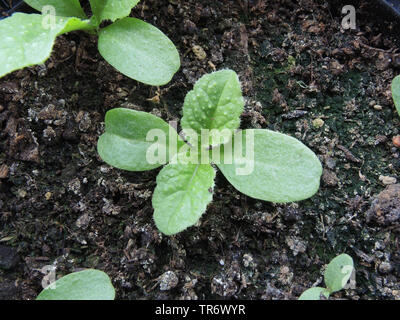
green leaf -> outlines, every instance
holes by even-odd
[[[114,22],[115,20],[129,16],[132,8],[137,5],[140,0],[121,0],[117,1],[113,0],[90,0],[90,3],[92,10],[94,16],[93,17],[97,24],[99,24],[105,20],[110,20]]]
[[[345,254],[341,254],[333,259],[328,265],[325,271],[324,276],[325,283],[330,292],[335,292],[340,290],[344,288],[350,278],[354,268],[353,261],[349,255]]]
[[[57,280],[57,281],[46,288],[38,295],[37,300],[113,300],[115,297],[115,290],[108,275],[102,271],[91,269],[86,270],[69,274]]]
[[[49,58],[55,40],[57,35],[71,31],[81,29],[90,28],[87,21],[83,21],[77,18],[64,18],[56,17],[54,27],[42,26],[43,16],[38,14],[30,14],[16,13],[10,17],[0,21],[0,33],[3,35],[0,44],[0,77],[13,71],[26,67],[42,63]]]
[[[54,14],[57,16],[70,17],[75,17],[83,19],[86,19],[87,17],[82,8],[80,4],[79,0],[25,0],[26,3],[33,8],[41,12],[44,6],[53,6],[55,10]]]
[[[232,145],[234,151],[227,154],[234,154],[231,164],[226,156],[222,157],[221,163],[216,163],[230,183],[239,191],[253,198],[274,202],[291,202],[308,198],[317,192],[320,182],[320,177],[322,173],[322,167],[316,155],[307,147],[295,138],[279,133],[262,129],[251,129],[237,132],[234,137]],[[225,144],[221,150],[221,154],[228,150]]]
[[[391,89],[394,103],[398,113],[399,113],[400,116],[400,75],[394,78],[392,82]]]
[[[205,211],[208,204],[212,199],[212,189],[214,185],[215,171],[211,165],[205,164],[169,164],[162,169],[157,177],[157,185],[154,191],[152,201],[154,212],[154,218],[156,225],[161,232],[167,235],[175,234],[195,224]]]
[[[216,129],[216,131],[210,133],[210,137],[209,141],[202,141],[202,145],[217,145],[221,143],[220,134],[223,129],[227,129],[232,132],[238,128],[240,123],[240,116],[243,111],[244,103],[239,80],[237,74],[231,70],[222,70],[214,73],[204,75],[195,85],[193,90],[188,93],[185,99],[183,110],[183,117],[181,123],[184,133],[186,129],[192,129],[200,135],[202,129],[206,129],[211,130]]]
[[[94,29],[94,27],[90,24],[90,20],[81,20],[77,18],[65,18],[69,20],[67,20],[67,22],[64,27],[58,34],[59,35],[78,30],[84,30],[93,33]],[[62,17],[57,17],[58,24],[59,23],[65,23],[66,19]]]
[[[154,169],[168,162],[176,153],[169,150],[169,140],[177,141],[177,146],[178,150],[184,143],[175,130],[168,124],[164,120],[149,113],[122,108],[116,108],[107,112],[105,118],[105,133],[99,137],[97,148],[100,157],[109,164],[117,168],[132,171],[142,171]],[[157,157],[161,154],[157,152],[151,153],[152,147],[158,146],[160,150],[165,150],[165,157],[161,157],[161,161],[157,163],[151,163],[150,158],[153,154]],[[158,129],[160,135],[164,135],[164,140],[150,139],[146,140],[147,135],[151,132],[157,133]]]
[[[321,300],[321,295],[323,295],[327,300],[329,297],[329,292],[326,288],[318,287],[313,287],[307,290],[302,293],[298,300]]]
[[[140,20],[133,18],[124,18],[100,30],[98,45],[101,55],[114,67],[126,76],[149,85],[163,85],[169,82],[180,66],[180,60],[179,55],[173,43],[160,30],[153,26]]]

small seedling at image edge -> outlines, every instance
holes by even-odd
[[[400,116],[400,75],[397,75],[393,80],[391,85],[392,97],[397,111]]]
[[[163,85],[169,82],[180,67],[180,57],[174,45],[168,37],[155,27],[139,19],[128,17],[132,8],[138,4],[139,0],[89,0],[93,16],[89,19],[85,14],[78,0],[25,0],[26,3],[35,9],[42,12],[42,14],[34,14],[16,13],[0,22],[0,32],[2,36],[0,43],[0,77],[18,69],[43,63],[49,58],[54,43],[57,36],[73,31],[81,30],[98,35],[98,48],[100,53],[106,61],[126,76],[149,85]],[[99,26],[104,20],[113,22],[104,28]]]
[[[218,167],[227,179],[236,189],[252,198],[279,203],[303,200],[315,194],[319,188],[322,166],[316,155],[307,147],[296,139],[287,135],[265,129],[250,129],[237,131],[244,105],[240,84],[237,74],[230,70],[223,70],[203,76],[185,98],[181,123],[184,141],[173,127],[160,118],[148,113],[124,108],[118,108],[108,111],[105,118],[105,133],[100,136],[97,147],[100,156],[106,163],[117,168],[132,171],[142,171],[149,170],[165,165],[158,175],[152,200],[155,224],[162,233],[169,235],[175,234],[197,223],[211,201],[213,196],[214,179],[216,174],[214,167]],[[157,150],[167,150],[157,163],[148,161],[149,152],[155,145]],[[165,135],[164,139],[159,138],[156,144],[148,138],[148,133],[156,129]],[[209,162],[203,160],[203,156],[207,152],[213,155]],[[197,139],[206,129],[211,133],[205,138]],[[229,162],[229,148],[235,146],[234,153]],[[231,133],[228,137],[218,134],[224,131]],[[177,148],[177,152],[171,152],[173,143]]]
[[[328,299],[331,294],[345,288],[352,275],[354,271],[354,266],[352,258],[346,254],[341,254],[333,259],[328,265],[324,273],[324,279],[326,288],[322,287],[314,287],[307,290],[303,292],[299,298],[299,300],[317,300]]]

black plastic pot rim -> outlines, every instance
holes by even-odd
[[[15,3],[12,8],[9,8],[7,1],[3,0],[1,0],[2,6],[3,4],[6,9],[6,10],[2,12],[2,15],[0,15],[0,20],[5,18],[8,16],[12,15],[24,2],[22,0]]]
[[[399,18],[400,18],[400,0],[378,0],[379,3],[384,6],[388,9]]]

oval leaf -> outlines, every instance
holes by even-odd
[[[202,142],[206,145],[215,145],[220,143],[219,134],[224,128],[232,131],[238,129],[240,122],[240,116],[243,111],[244,103],[239,80],[237,74],[231,70],[222,70],[220,71],[205,75],[197,81],[192,91],[188,93],[185,99],[183,110],[183,117],[181,123],[183,130],[188,129],[192,129],[201,135],[201,129],[216,130],[215,134],[211,132],[210,137],[210,141]]]
[[[163,85],[169,82],[180,66],[180,60],[179,55],[174,45],[169,38],[164,35],[160,30],[153,26],[138,19],[132,18],[124,18],[108,26],[100,31],[98,45],[101,55],[114,67],[127,76],[138,81],[151,85]]]
[[[307,290],[302,293],[298,300],[321,300],[321,295],[327,299],[329,298],[329,292],[326,288],[318,287],[313,287]]]
[[[38,295],[37,300],[113,300],[115,297],[115,290],[108,275],[102,271],[91,269],[86,270],[69,274],[61,278],[46,288]]]
[[[149,113],[122,108],[116,108],[107,112],[105,118],[105,133],[99,137],[97,148],[100,157],[109,164],[117,168],[132,171],[142,171],[154,169],[168,162],[170,158],[169,145],[170,139],[177,142],[177,150],[184,144],[174,129],[162,119]],[[160,148],[164,148],[165,152],[165,159],[160,163],[150,163],[148,156],[148,150],[156,141]],[[147,141],[147,136],[150,131],[156,129],[160,130],[164,135],[164,141],[155,139],[152,141]],[[171,157],[176,154],[171,152]]]
[[[393,100],[398,113],[399,113],[400,116],[400,75],[394,78],[392,82],[391,88]]]
[[[93,17],[97,24],[98,24],[105,20],[110,20],[114,22],[115,20],[129,16],[132,8],[137,5],[140,0],[121,0],[117,1],[113,0],[90,0],[90,3],[94,17]]]
[[[313,152],[298,140],[287,135],[263,129],[252,129],[236,132],[233,141],[233,159],[230,164],[222,155],[226,146],[223,146],[221,153],[221,163],[216,163],[231,184],[239,191],[253,198],[274,202],[289,202],[302,200],[310,197],[316,193],[319,187],[322,170],[321,163]],[[242,140],[242,147],[238,144],[235,149],[235,144]]]
[[[13,71],[26,67],[42,63],[49,58],[55,40],[58,34],[80,29],[90,28],[87,21],[83,21],[77,18],[64,18],[56,17],[55,24],[52,28],[41,25],[43,21],[43,16],[38,14],[30,14],[16,13],[10,17],[0,21],[0,33],[4,35],[0,42],[0,73],[0,77]]]
[[[211,165],[195,164],[189,164],[185,165],[179,164],[169,164],[162,169],[157,177],[157,185],[154,191],[152,200],[155,224],[161,232],[167,235],[175,234],[195,224],[205,211],[207,206],[212,201],[212,189],[214,185],[215,171]]]
[[[44,6],[53,6],[55,10],[55,16],[71,17],[75,17],[83,19],[87,18],[80,4],[79,0],[25,0],[26,3],[33,8],[41,12]]]
[[[353,259],[349,255],[345,254],[341,254],[333,259],[328,265],[325,271],[324,276],[325,283],[330,292],[335,292],[340,290],[344,288],[349,280],[354,269]]]

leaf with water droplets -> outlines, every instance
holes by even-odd
[[[149,113],[123,108],[114,108],[106,113],[105,122],[105,133],[100,136],[97,146],[98,152],[101,158],[107,163],[117,168],[132,171],[142,171],[154,169],[168,162],[175,154],[173,148],[169,151],[171,141],[175,141],[177,145],[177,152],[184,143],[172,127],[162,119]],[[159,153],[157,157],[151,158],[157,151],[165,152],[161,157]],[[151,132],[157,133],[157,137],[150,138]],[[154,153],[150,152],[155,145],[156,149]]]
[[[194,130],[200,135],[202,129],[215,130],[210,132],[210,136],[209,141],[202,141],[203,146],[221,144],[221,137],[220,133],[224,128],[232,132],[238,128],[240,124],[240,116],[243,111],[244,103],[239,80],[237,74],[231,70],[222,70],[220,71],[205,75],[197,81],[192,91],[188,93],[185,99],[183,110],[183,117],[181,123],[183,130],[188,129]]]
[[[80,4],[79,0],[25,0],[26,3],[33,8],[41,12],[44,6],[52,6],[55,10],[55,16],[71,17],[75,17],[83,19],[87,18]]]
[[[156,225],[160,231],[167,235],[175,234],[195,224],[205,211],[207,206],[212,201],[212,189],[214,185],[215,171],[211,165],[207,164],[189,164],[185,165],[179,164],[169,164],[162,169],[157,177],[157,185],[154,191],[152,201],[154,209],[154,218]]]
[[[0,32],[3,36],[0,42],[0,77],[13,71],[26,67],[42,63],[49,58],[55,40],[57,35],[74,30],[87,29],[91,28],[87,21],[83,21],[77,18],[56,17],[53,26],[47,25],[44,20],[42,15],[36,14],[30,14],[16,13],[10,17],[0,21]]]
[[[287,135],[264,129],[249,129],[236,133],[232,141],[221,149],[221,163],[217,163],[217,165],[229,182],[239,191],[253,198],[268,201],[282,203],[302,200],[310,197],[316,193],[319,187],[322,170],[321,163],[313,151],[296,139]],[[232,145],[233,156],[229,162],[225,156],[225,148],[231,149]]]
[[[121,0],[117,1],[113,0],[90,0],[90,4],[92,9],[93,15],[93,19],[97,25],[104,20],[110,20],[114,22],[115,20],[123,18],[129,16],[131,9],[141,0]]]
[[[133,18],[124,18],[100,30],[98,45],[101,55],[114,67],[127,76],[138,81],[151,85],[163,85],[169,82],[180,66],[180,59],[179,54],[171,40],[167,37],[157,28],[143,21]]]

